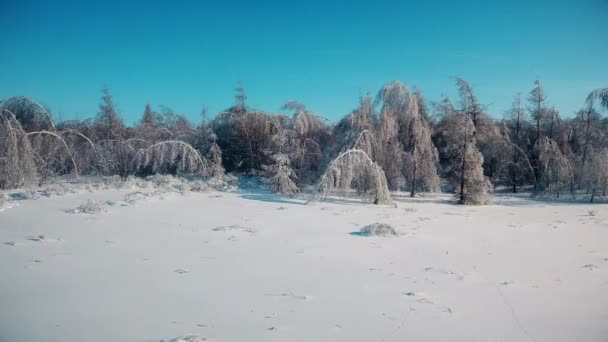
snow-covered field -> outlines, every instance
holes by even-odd
[[[449,204],[445,195],[413,200],[397,196],[395,206],[373,206],[350,199],[337,199],[305,205],[306,198],[281,197],[255,191],[162,193],[149,196],[136,190],[105,190],[75,192],[49,198],[12,200],[13,207],[0,212],[0,341],[160,341],[190,334],[213,341],[608,341],[608,207],[599,205],[538,202],[519,197],[497,197],[494,205],[474,208]],[[399,236],[366,236],[356,233],[364,226],[377,222],[389,224],[397,230]]]

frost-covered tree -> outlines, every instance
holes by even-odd
[[[273,192],[284,194],[292,194],[300,191],[294,180],[297,176],[291,167],[289,157],[285,154],[280,152],[272,155],[271,157],[274,163],[266,167],[266,171],[269,175],[268,180],[268,184]]]
[[[492,180],[495,176],[495,171],[499,168],[498,164],[501,158],[500,153],[500,145],[502,141],[502,137],[499,130],[494,121],[485,111],[485,107],[482,106],[474,92],[473,87],[465,80],[461,78],[456,78],[456,82],[458,90],[460,102],[460,111],[464,112],[470,117],[474,127],[473,135],[475,139],[476,147],[482,153],[484,162],[483,167],[485,176],[486,175]]]
[[[56,175],[63,175],[71,173],[78,175],[78,167],[71,150],[62,136],[56,133],[48,131],[29,132],[27,136],[30,141],[39,179],[39,186],[49,178]]]
[[[455,78],[459,94],[461,108],[465,109],[473,124],[477,130],[481,118],[480,117],[484,114],[482,108],[482,107],[473,90],[473,88],[467,81],[459,77]],[[472,133],[474,135],[478,134],[475,129]]]
[[[538,157],[538,175],[536,180],[537,184],[535,191],[535,195],[542,195],[555,194],[558,198],[561,193],[568,191],[574,198],[574,172],[570,160],[563,155],[557,143],[553,140],[547,137],[543,137],[535,143],[535,152]]]
[[[364,151],[355,149],[351,149],[342,153],[332,160],[320,181],[316,195],[324,199],[332,189],[338,189],[344,191],[352,188],[354,182],[365,182],[368,191],[364,192],[364,196],[369,199],[375,204],[387,204],[392,201],[384,172],[378,164],[370,159]]]
[[[437,150],[433,144],[431,130],[427,121],[420,113],[418,106],[420,102],[417,93],[409,95],[407,111],[405,122],[404,140],[403,144],[405,148],[405,161],[404,170],[407,181],[410,186],[410,196],[414,197],[418,189],[422,189],[428,191],[438,191],[440,187],[440,181],[437,172],[438,155]]]
[[[528,145],[526,133],[527,123],[526,114],[521,101],[521,96],[518,92],[515,96],[511,107],[506,114],[507,116],[503,128],[503,150],[501,155],[505,157],[500,164],[500,173],[507,179],[506,183],[512,187],[512,192],[516,194],[518,186],[523,186],[530,177],[534,178],[534,170],[531,165],[525,149]]]
[[[150,144],[154,144],[161,141],[174,139],[174,133],[167,127],[160,123],[164,123],[164,119],[163,115],[154,112],[149,104],[147,104],[143,113],[140,124],[135,128],[137,136]]]
[[[152,125],[156,123],[155,113],[152,110],[150,104],[146,104],[144,112],[141,121],[142,125]]]
[[[530,118],[534,121],[536,129],[535,132],[536,132],[535,141],[539,140],[541,136],[541,132],[542,124],[545,119],[547,115],[546,96],[543,88],[540,81],[536,80],[534,83],[534,88],[530,92],[528,96],[528,101],[529,103],[528,110],[530,114]]]
[[[210,173],[211,177],[216,178],[222,178],[225,172],[225,171],[222,165],[222,153],[220,148],[218,144],[213,142],[209,150],[210,168]]]
[[[329,128],[325,123],[327,120],[314,114],[301,103],[296,101],[288,101],[281,109],[286,110],[293,111],[294,113],[288,125],[293,134],[289,146],[284,147],[289,158],[292,166],[298,177],[299,181],[310,181],[317,178],[320,166],[323,159],[323,146],[327,144],[331,133]]]
[[[78,166],[76,168],[79,174],[99,174],[99,154],[97,150],[97,147],[92,139],[87,134],[88,127],[79,126],[71,127],[63,122],[57,125],[57,133],[67,145],[72,157]]]
[[[588,171],[586,174],[586,178],[588,182],[588,186],[590,187],[591,196],[590,201],[593,202],[597,196],[601,196],[606,197],[608,190],[608,148],[605,148],[596,153],[593,153],[588,167]]]
[[[375,159],[375,151],[378,147],[376,136],[376,116],[371,96],[367,95],[361,97],[359,101],[359,106],[337,123],[332,132],[332,137],[328,153],[332,159],[339,154],[349,149],[362,149],[370,158]]]
[[[579,111],[575,120],[574,123],[577,133],[577,140],[580,146],[577,146],[580,151],[580,164],[578,168],[578,183],[580,189],[584,176],[583,174],[586,170],[589,155],[593,145],[599,145],[598,141],[600,133],[597,128],[599,125],[600,117],[593,107],[593,103],[588,101],[587,104],[587,108]]]
[[[275,123],[276,132],[273,137],[276,147],[276,151],[270,156],[273,163],[264,167],[267,174],[267,182],[273,192],[284,194],[292,194],[300,191],[294,180],[298,178],[291,166],[291,162],[288,156],[284,151],[284,149],[288,142],[290,132],[288,132],[280,126]]]
[[[487,203],[487,192],[489,187],[483,174],[483,156],[479,151],[477,147],[474,133],[475,127],[471,118],[466,109],[462,111],[457,111],[450,105],[448,101],[445,101],[444,112],[438,127],[441,131],[439,138],[444,168],[443,173],[451,187],[458,195],[458,202],[462,204],[483,204]]]
[[[388,181],[389,189],[396,190],[404,188],[406,184],[406,178],[403,173],[405,154],[403,143],[403,133],[405,129],[407,115],[408,101],[411,96],[409,89],[404,84],[399,81],[391,81],[383,86],[378,93],[376,97],[376,103],[381,104],[380,118],[376,132],[376,136],[378,144],[374,158],[382,167],[385,172]]]
[[[209,176],[209,162],[195,149],[191,145],[181,141],[163,141],[137,151],[133,160],[135,173],[154,174],[158,173],[165,174],[196,174],[204,176]]]
[[[22,129],[26,132],[39,131],[45,130],[50,131],[56,131],[56,126],[49,109],[30,97],[24,96],[15,96],[0,101],[0,108],[9,111],[20,124]]]
[[[99,107],[99,111],[97,121],[98,130],[102,139],[109,140],[117,140],[123,138],[123,124],[115,107],[112,96],[111,96],[107,87],[102,88],[103,97],[102,98],[102,102]]]
[[[594,102],[595,100],[599,101],[601,107],[602,107],[606,110],[608,110],[608,88],[599,88],[594,90],[589,94],[587,98],[587,102]]]
[[[509,125],[505,122],[503,122],[502,143],[497,146],[499,157],[497,174],[499,178],[503,180],[503,183],[511,187],[513,193],[517,193],[518,187],[522,187],[526,184],[534,183],[534,170],[525,151],[516,144],[511,141],[512,135],[509,130]]]
[[[15,188],[21,186],[27,182],[35,179],[37,176],[36,166],[33,159],[34,153],[26,133],[23,129],[13,113],[7,109],[2,108],[0,111],[0,189]]]
[[[427,105],[424,98],[421,90],[417,88],[415,88],[414,93],[414,95],[417,101],[417,103],[419,114],[429,125],[430,126],[432,126],[433,120],[432,122],[431,114]]]

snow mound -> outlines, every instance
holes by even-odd
[[[376,222],[366,226],[362,227],[359,232],[354,233],[354,235],[365,236],[381,236],[385,237],[392,236],[399,236],[398,232],[390,225]]]

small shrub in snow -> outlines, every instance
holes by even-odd
[[[271,158],[274,162],[274,164],[264,167],[267,174],[267,178],[266,182],[273,192],[283,194],[293,194],[299,192],[299,189],[294,180],[297,178],[295,173],[291,166],[290,158],[284,153],[277,153],[271,156]]]
[[[152,193],[146,193],[139,191],[135,191],[137,192],[132,192],[125,195],[123,199],[128,205],[133,205],[137,202],[143,199],[148,198],[152,196]]]
[[[98,213],[102,211],[102,205],[100,202],[90,199],[88,199],[88,200],[81,204],[76,208],[68,211],[68,212],[73,213],[80,213],[93,214]]]
[[[376,222],[372,224],[362,227],[356,235],[367,236],[399,236],[398,232],[390,225]]]

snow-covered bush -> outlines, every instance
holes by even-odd
[[[103,208],[101,203],[92,199],[87,199],[86,201],[82,203],[77,207],[67,211],[71,213],[76,213],[95,214],[101,212]]]
[[[274,164],[265,167],[265,171],[269,175],[266,182],[272,191],[281,194],[291,194],[299,192],[299,188],[293,180],[296,179],[296,175],[290,165],[289,157],[283,153],[276,153],[272,157]]]
[[[211,177],[216,178],[220,178],[220,179],[224,176],[225,170],[222,165],[222,153],[220,147],[214,142],[211,146],[209,151],[210,159],[210,173]]]
[[[358,235],[365,236],[385,236],[383,237],[392,236],[399,236],[398,232],[390,225],[384,223],[380,223],[376,222],[366,226],[362,227],[358,233]]]

